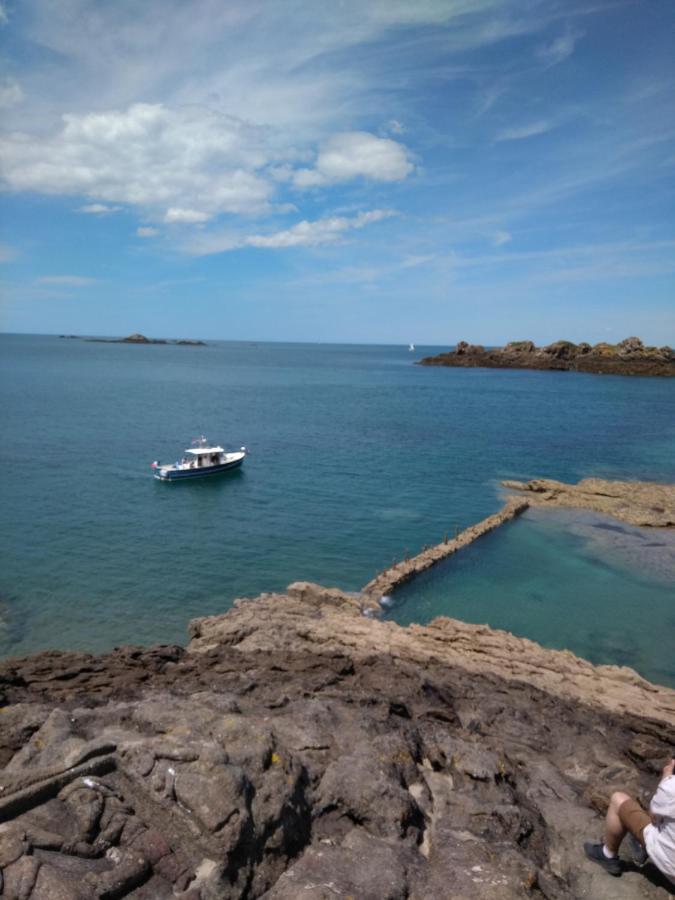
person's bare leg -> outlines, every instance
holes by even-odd
[[[627,832],[620,819],[618,811],[620,806],[627,800],[631,798],[626,793],[620,792],[615,792],[611,796],[605,822],[605,835],[604,840],[606,849],[610,854],[617,855],[621,843]]]

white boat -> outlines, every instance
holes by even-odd
[[[181,460],[171,464],[162,464],[157,460],[150,464],[154,471],[154,477],[159,480],[174,481],[219,474],[226,471],[239,467],[247,455],[246,448],[242,446],[238,451],[228,451],[219,446],[210,446],[207,439],[203,436],[193,442],[193,446],[187,449],[184,456]]]
[[[409,346],[409,351],[413,352],[414,350],[415,352],[415,345],[411,343]]]

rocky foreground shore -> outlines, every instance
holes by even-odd
[[[363,616],[362,597],[297,583],[285,593],[238,602],[229,613],[191,622],[189,647],[122,648],[104,656],[52,652],[0,664],[0,863],[5,897],[44,900],[133,897],[145,900],[219,898],[406,900],[453,898],[580,898],[630,900],[671,896],[653,867],[640,871],[627,862],[622,878],[614,879],[582,856],[582,841],[599,835],[608,794],[620,786],[647,800],[675,740],[675,691],[649,684],[628,668],[600,667],[501,632],[446,619],[407,628]]]
[[[633,375],[644,376],[675,376],[675,351],[668,346],[658,348],[647,346],[637,337],[630,337],[617,344],[599,343],[592,345],[583,342],[578,344],[562,340],[539,348],[530,340],[510,342],[502,348],[489,348],[460,341],[454,350],[431,357],[426,357],[419,361],[420,365],[437,366],[507,368],[521,368],[542,370],[574,371],[598,374]]]

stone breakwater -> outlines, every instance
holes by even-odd
[[[401,561],[380,573],[362,588],[362,594],[367,598],[378,602],[396,588],[437,563],[467,546],[485,534],[499,527],[524,512],[529,506],[529,500],[521,499],[510,499],[500,511],[469,527],[452,539],[445,538],[441,543],[426,549],[412,558]]]
[[[675,527],[675,485],[644,482],[627,482],[588,478],[575,485],[548,479],[537,479],[527,482],[503,481],[502,486],[525,493],[529,504],[539,506],[583,508],[610,515],[632,525],[658,527]]]
[[[549,651],[508,634],[447,619],[408,628],[363,616],[359,599],[339,591],[300,582],[283,593],[239,601],[228,613],[191,622],[189,647],[122,648],[104,656],[52,652],[0,664],[0,866],[4,897],[26,900],[83,900],[87,898],[325,900],[351,897],[360,900],[486,900],[536,899],[660,900],[671,895],[652,867],[640,872],[627,863],[622,879],[612,879],[582,855],[582,840],[599,836],[608,795],[621,786],[647,801],[675,738],[675,691],[648,683],[630,669],[592,665],[566,652]]]
[[[501,483],[503,487],[520,492],[526,496],[510,498],[500,511],[469,527],[452,539],[445,538],[440,544],[424,549],[414,557],[400,561],[378,574],[361,589],[363,609],[373,612],[381,610],[381,601],[397,588],[440,561],[447,558],[489,532],[512,520],[533,506],[564,507],[586,509],[611,516],[632,525],[668,528],[675,527],[675,485],[644,482],[625,482],[590,478],[573,485],[549,479],[536,479],[526,482],[506,480]]]

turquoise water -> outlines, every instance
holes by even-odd
[[[0,653],[12,656],[47,647],[105,649],[120,643],[184,642],[187,619],[226,610],[236,596],[251,596],[304,578],[355,590],[390,562],[488,515],[500,506],[499,479],[543,475],[571,480],[589,475],[675,480],[675,380],[591,376],[570,373],[422,368],[411,365],[413,359],[441,348],[367,346],[213,343],[204,348],[102,344],[45,337],[4,335],[0,336],[1,494]],[[173,461],[197,434],[251,450],[242,470],[216,479],[186,484],[163,484],[151,478],[151,460]],[[570,550],[562,531],[551,539],[549,566],[565,568]],[[509,529],[538,554],[540,532],[524,523]],[[590,608],[602,600],[593,590],[578,585]],[[627,640],[642,611],[637,607],[624,623]],[[527,634],[537,640],[542,622],[534,617]],[[504,605],[503,592],[494,591],[494,616]]]
[[[425,623],[441,614],[476,623],[483,623],[535,639],[547,647],[566,648],[591,661],[630,666],[653,681],[675,686],[675,533],[627,526],[589,512],[528,510],[522,518],[490,534],[397,590],[387,616],[402,624]]]

